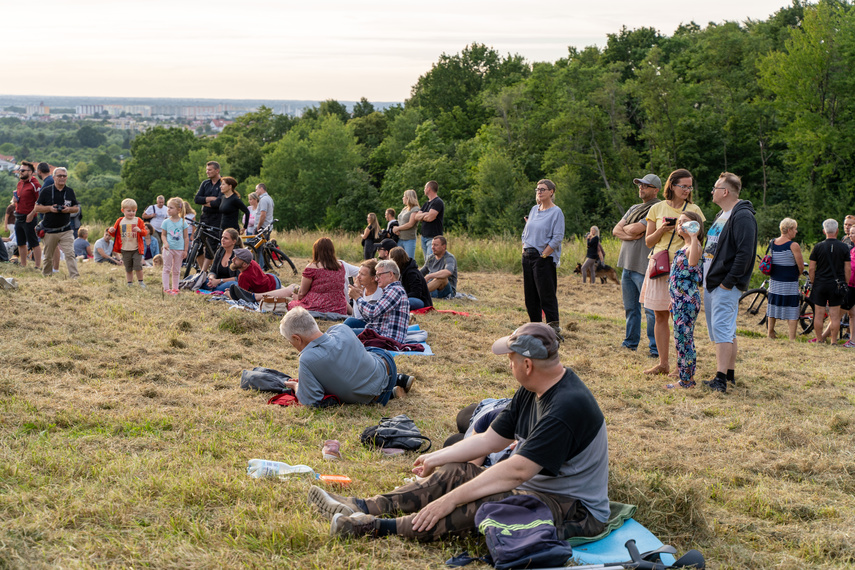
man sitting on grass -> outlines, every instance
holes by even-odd
[[[433,255],[428,257],[425,264],[420,270],[427,283],[430,296],[434,298],[455,297],[458,277],[458,271],[455,257],[447,249],[447,239],[443,236],[435,236],[432,241],[432,246]]]
[[[602,532],[610,513],[607,493],[608,473],[608,447],[604,417],[593,395],[574,372],[561,366],[558,356],[558,340],[553,329],[542,323],[529,323],[495,342],[492,349],[495,354],[508,354],[512,374],[520,385],[511,402],[492,423],[485,433],[472,436],[452,446],[417,457],[413,472],[425,480],[402,486],[392,492],[364,499],[340,497],[315,486],[310,489],[309,500],[332,520],[330,531],[333,536],[384,536],[393,534],[422,541],[432,541],[448,535],[470,533],[476,530],[474,519],[479,506],[518,494],[534,495],[550,508],[559,538],[564,539],[574,536],[595,536]],[[511,457],[487,469],[469,462],[505,448],[515,440],[519,441]],[[399,513],[406,515],[395,518],[379,518]]]
[[[385,406],[391,398],[403,398],[412,386],[413,376],[398,374],[393,358],[384,350],[376,348],[365,348],[351,328],[342,324],[331,326],[325,334],[320,331],[315,320],[304,307],[295,307],[281,319],[280,332],[300,354],[299,363],[298,382],[286,381],[287,387],[295,390],[297,399],[301,404],[309,406],[318,405],[327,394],[334,395],[346,404],[365,404],[378,403]]]

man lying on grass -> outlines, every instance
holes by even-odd
[[[364,499],[340,497],[315,486],[310,489],[309,498],[332,521],[330,531],[333,536],[384,536],[393,534],[422,541],[436,540],[447,535],[475,532],[474,518],[479,505],[519,494],[534,495],[550,508],[559,537],[594,536],[602,532],[610,513],[607,492],[608,470],[608,447],[604,417],[593,395],[574,372],[563,367],[558,358],[558,341],[553,328],[541,323],[529,323],[495,342],[492,349],[495,354],[508,354],[511,371],[520,385],[511,402],[493,422],[486,432],[416,459],[413,472],[426,479],[400,487],[392,492]],[[519,441],[511,457],[487,469],[469,462],[505,448],[515,440]],[[397,518],[379,518],[400,512],[407,514]]]
[[[286,386],[294,390],[299,403],[308,406],[319,405],[327,394],[335,395],[345,404],[367,404],[376,403],[385,406],[391,398],[402,398],[411,388],[414,378],[404,374],[398,374],[394,360],[388,352],[380,348],[364,347],[351,328],[342,324],[332,326],[323,334],[312,316],[304,307],[294,307],[280,321],[280,334],[288,340],[292,346],[300,352],[298,382],[286,381]]]

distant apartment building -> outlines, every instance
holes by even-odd
[[[104,110],[104,105],[78,105],[75,109],[77,116],[89,116],[100,115]]]
[[[0,154],[0,171],[10,171],[14,169],[17,165],[14,156],[4,155]]]
[[[43,102],[38,105],[28,105],[25,112],[27,116],[41,116],[50,115],[50,107],[44,105]]]

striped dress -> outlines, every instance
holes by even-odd
[[[768,293],[767,317],[783,320],[794,320],[799,318],[799,278],[801,271],[796,265],[795,259],[791,250],[792,240],[781,245],[771,244],[772,268]]]

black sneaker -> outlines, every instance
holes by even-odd
[[[362,513],[357,513],[348,516],[338,513],[333,516],[330,527],[330,535],[333,537],[359,537],[368,535],[377,536],[376,519],[373,515]]]
[[[404,374],[398,374],[397,379],[396,385],[404,389],[404,391],[408,393],[410,391],[413,384],[414,378],[413,376]]]
[[[717,391],[722,393],[726,393],[727,385],[727,381],[720,378],[717,376],[710,380],[703,380],[703,385],[713,391]]]

